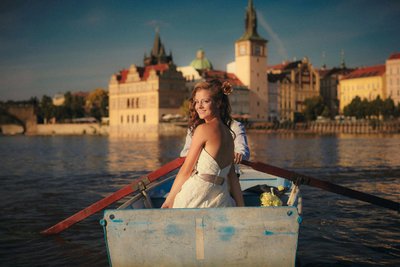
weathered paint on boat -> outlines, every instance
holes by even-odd
[[[296,254],[299,226],[299,218],[296,207],[245,207],[241,208],[184,209],[107,210],[104,215],[106,234],[110,259],[113,266],[294,266]]]
[[[173,182],[173,177],[162,179],[151,184],[141,193],[135,195],[116,210],[106,210],[102,222],[111,266],[260,266],[295,266],[299,226],[301,220],[297,208],[292,206],[270,207],[260,207],[259,194],[244,191],[257,185],[265,184],[276,187],[280,185],[290,186],[287,180],[250,169],[245,168],[240,178],[241,187],[244,192],[246,207],[194,209],[154,209],[160,207]]]

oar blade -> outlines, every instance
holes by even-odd
[[[164,165],[158,169],[148,174],[137,179],[130,184],[124,187],[110,195],[100,200],[80,211],[60,222],[47,229],[40,232],[41,234],[46,235],[50,235],[59,233],[64,230],[77,223],[117,201],[131,193],[135,192],[138,188],[141,182],[150,183],[175,170],[181,166],[186,158],[178,158]]]

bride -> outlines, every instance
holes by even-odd
[[[230,115],[231,109],[228,96],[232,91],[232,86],[227,82],[221,83],[219,80],[215,79],[208,82],[201,82],[196,84],[192,93],[190,109],[190,114],[189,129],[192,135],[192,143],[185,161],[177,175],[171,190],[161,208],[195,208],[218,207],[244,206],[243,198],[238,178],[234,170],[234,143],[230,126],[232,119]]]

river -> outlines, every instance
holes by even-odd
[[[185,136],[161,136],[153,135],[124,138],[112,138],[101,136],[53,136],[49,137],[27,136],[0,137],[0,266],[109,266],[102,228],[99,223],[101,212],[73,226],[59,235],[42,237],[39,232],[122,187],[140,175],[150,171],[177,157]],[[248,137],[252,160],[261,161],[354,189],[400,202],[400,135],[308,135],[290,134],[282,135],[249,133]],[[400,266],[400,218],[399,213],[311,187],[302,186],[303,204],[303,220],[300,230],[298,248],[298,260],[302,266]]]

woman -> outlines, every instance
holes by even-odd
[[[231,109],[228,96],[232,92],[232,88],[230,84],[226,82],[222,83],[218,80],[213,80],[209,82],[201,82],[195,85],[191,99],[189,128],[193,136],[191,145],[185,161],[177,175],[171,190],[162,207],[163,208],[190,208],[213,207],[245,206],[238,178],[235,173],[233,164],[234,156],[234,145],[232,133],[229,127],[232,120],[230,114]]]

